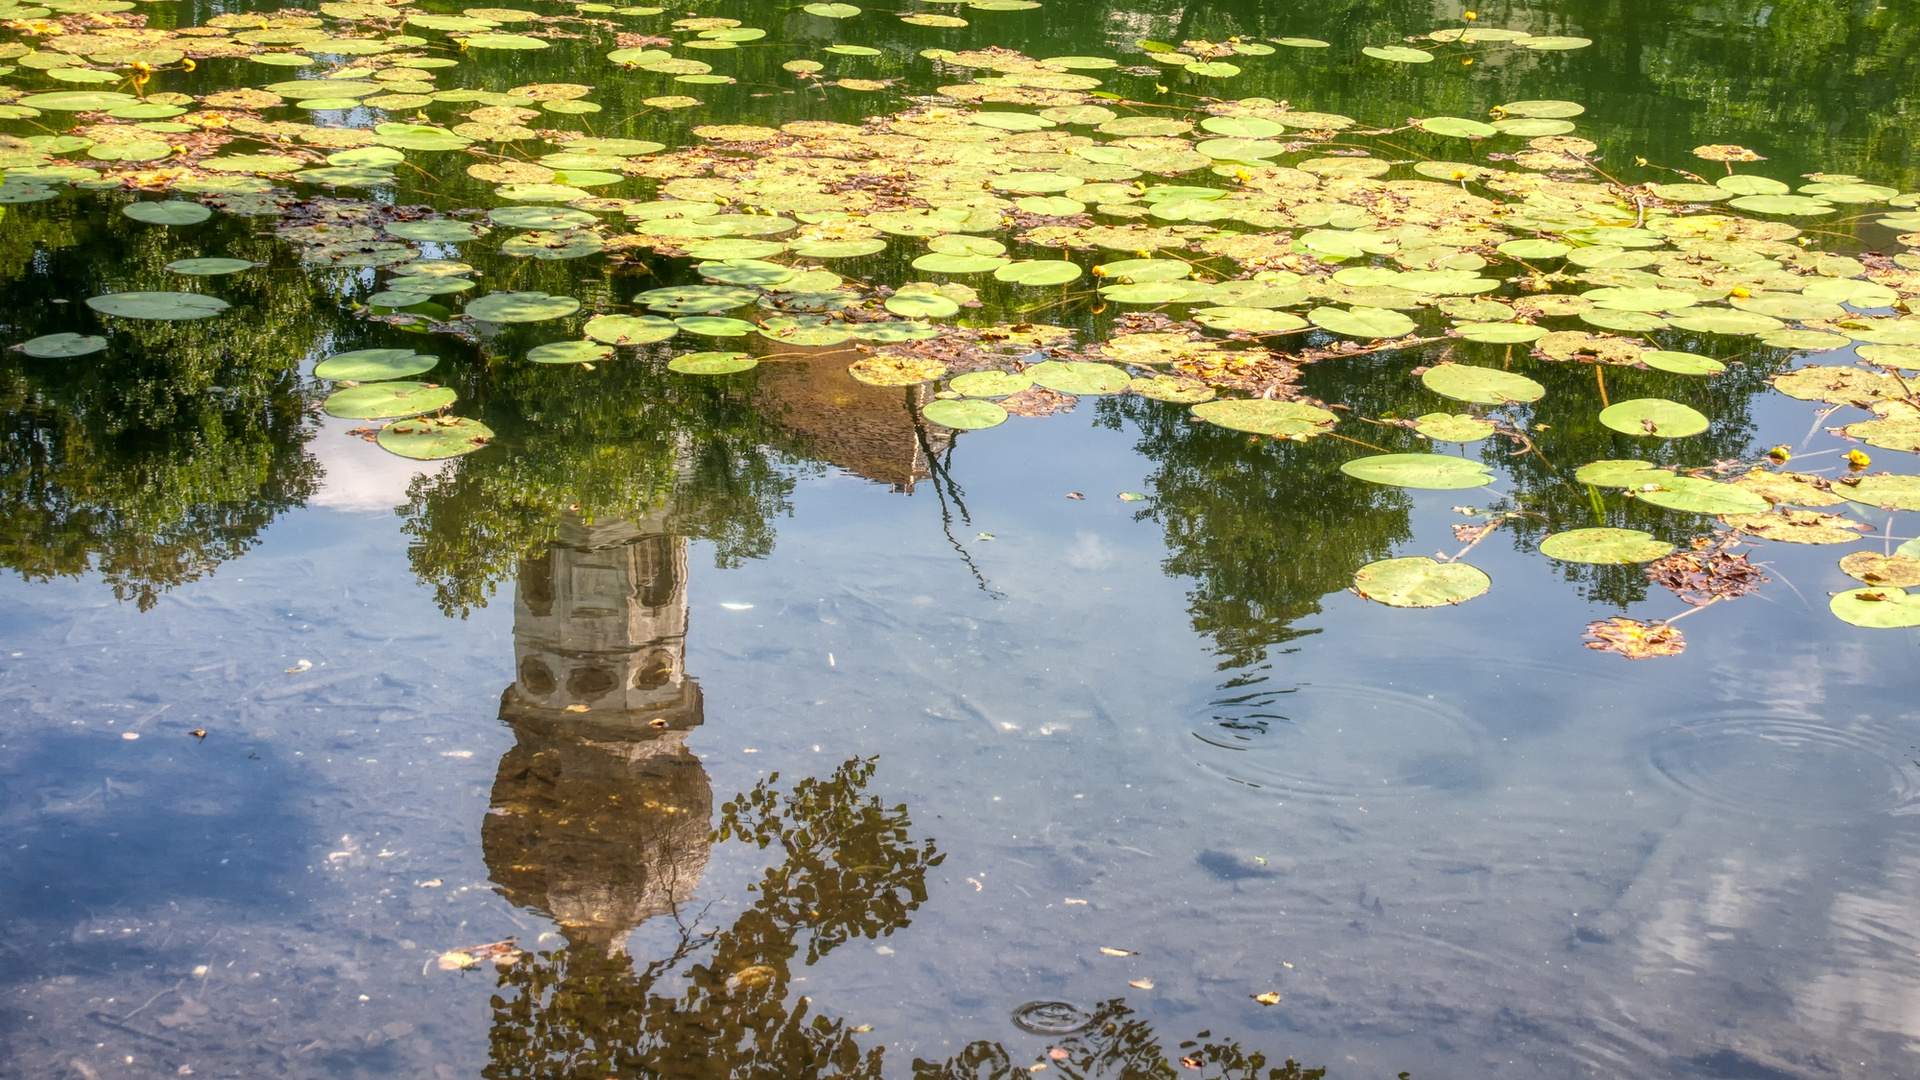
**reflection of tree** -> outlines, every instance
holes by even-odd
[[[482,1074],[492,1080],[514,1077],[705,1076],[752,1077],[881,1076],[881,1049],[861,1050],[847,1021],[812,1014],[806,997],[787,1002],[792,962],[804,946],[808,965],[854,937],[879,938],[903,928],[926,898],[925,873],[943,860],[931,840],[915,843],[905,806],[887,808],[863,793],[874,772],[875,759],[852,759],[825,779],[808,778],[782,793],[777,774],[724,806],[715,839],[737,838],[782,851],[783,859],[752,886],[755,902],[724,930],[685,929],[675,952],[635,971],[626,955],[586,941],[530,956],[503,970],[493,1008],[492,1061]]]
[[[1101,403],[1103,417],[1117,423],[1123,418],[1140,429],[1138,451],[1156,464],[1147,481],[1153,508],[1142,513],[1163,525],[1169,549],[1165,572],[1193,579],[1189,610],[1196,630],[1212,639],[1223,668],[1256,665],[1267,648],[1310,632],[1294,628],[1295,621],[1320,611],[1320,597],[1349,587],[1353,572],[1368,562],[1389,556],[1392,544],[1408,536],[1407,498],[1397,490],[1354,481],[1336,471],[1357,449],[1326,437],[1303,443],[1280,442],[1190,421],[1186,408],[1133,399],[1110,399]]]
[[[642,517],[671,500],[675,527],[683,535],[712,540],[722,566],[767,554],[773,546],[771,518],[785,511],[793,477],[768,447],[771,434],[736,379],[698,379],[668,372],[652,359],[621,359],[591,370],[507,363],[469,373],[460,387],[468,415],[480,416],[500,435],[494,445],[413,482],[403,514],[414,572],[432,584],[443,611],[463,612],[480,605],[523,555],[556,537],[566,514],[591,519]]]
[[[120,597],[148,609],[166,589],[194,579],[247,550],[270,521],[311,494],[319,471],[306,451],[308,394],[298,377],[298,362],[323,331],[326,305],[302,275],[257,273],[224,280],[213,290],[236,305],[217,319],[188,323],[100,320],[78,301],[105,290],[182,288],[161,266],[179,255],[160,230],[111,215],[103,221],[79,219],[31,206],[0,229],[0,309],[18,339],[65,331],[107,334],[108,350],[75,359],[34,359],[15,352],[0,353],[0,401],[7,415],[0,436],[0,562],[31,579],[98,572]],[[249,239],[244,224],[230,223],[229,251],[263,260],[274,258],[271,242]]]
[[[1102,1002],[1079,1033],[1060,1039],[1054,1046],[1066,1056],[1040,1059],[1070,1080],[1143,1080],[1192,1076],[1199,1080],[1319,1080],[1327,1074],[1325,1068],[1304,1068],[1290,1057],[1280,1066],[1270,1066],[1264,1053],[1249,1053],[1235,1040],[1216,1041],[1206,1032],[1168,1052],[1150,1023],[1136,1016],[1122,998]],[[944,1062],[914,1060],[914,1080],[1014,1080],[1032,1075],[1028,1066],[1014,1064],[1003,1045],[985,1040],[975,1042]]]

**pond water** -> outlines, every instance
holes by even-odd
[[[1920,719],[1915,699],[1920,330],[1919,16],[1899,4],[1323,4],[914,0],[901,9],[705,0],[682,7],[212,4],[71,0],[0,5],[0,364],[5,577],[0,582],[0,1076],[603,1077],[1891,1077],[1920,1071]]]

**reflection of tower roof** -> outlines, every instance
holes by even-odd
[[[499,712],[518,740],[501,761],[481,839],[492,878],[512,902],[550,914],[570,936],[613,949],[631,928],[691,896],[705,871],[712,802],[709,780],[697,757],[685,747],[685,732],[703,722],[701,690],[682,670],[687,619],[684,539],[667,533],[659,517],[638,521],[563,521],[560,537],[545,553],[521,561],[515,604],[516,682],[503,693]]]
[[[847,350],[761,363],[755,392],[764,417],[793,436],[797,450],[862,477],[891,485],[896,491],[911,492],[915,483],[931,475],[926,451],[941,452],[951,436],[944,429],[928,429],[923,447],[909,401],[916,407],[928,397],[928,387],[896,388],[867,386],[852,379],[845,369],[864,354]]]

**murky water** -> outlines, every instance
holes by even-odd
[[[853,382],[846,351],[823,350],[717,379],[676,374],[648,354],[585,368],[520,362],[543,337],[522,326],[472,341],[366,319],[372,270],[314,268],[254,218],[221,213],[188,231],[142,226],[118,213],[126,195],[68,191],[0,218],[0,314],[9,344],[47,333],[114,331],[107,351],[69,359],[0,355],[6,415],[0,637],[0,1076],[887,1077],[1135,1076],[1894,1077],[1920,1070],[1920,732],[1911,629],[1860,629],[1829,613],[1842,547],[1756,542],[1769,584],[1686,619],[1684,654],[1639,662],[1585,648],[1578,628],[1607,616],[1664,619],[1686,608],[1636,568],[1553,562],[1535,550],[1548,532],[1613,523],[1685,543],[1714,520],[1632,504],[1559,476],[1581,462],[1665,453],[1591,423],[1599,397],[1674,396],[1713,413],[1712,430],[1663,459],[1698,467],[1792,446],[1796,469],[1838,480],[1847,443],[1765,377],[1818,355],[1697,334],[1736,365],[1710,382],[1654,370],[1521,362],[1548,393],[1528,414],[1541,454],[1473,449],[1497,474],[1489,490],[1405,490],[1343,476],[1351,442],[1255,439],[1139,396],[1082,396],[1072,412],[953,432],[921,419],[926,393]],[[687,124],[863,119],[933,90],[923,47],[1140,57],[1132,42],[1318,37],[1331,47],[1246,57],[1229,91],[1390,124],[1532,98],[1577,100],[1601,160],[1685,163],[1703,142],[1758,147],[1778,178],[1825,170],[1912,192],[1916,19],[1894,7],[1525,4],[1476,12],[1480,24],[1592,38],[1576,52],[1493,51],[1422,65],[1365,61],[1358,50],[1462,22],[1459,6],[1051,3],[1034,10],[917,9],[967,16],[965,29],[702,2],[769,35],[707,58],[739,82],[700,85],[697,115],[638,105],[675,84],[606,64],[597,36],[464,60],[488,88],[577,78],[630,137],[684,143]],[[429,350],[494,443],[450,462],[404,460],[319,412],[315,361],[353,348]],[[1385,557],[1459,551],[1459,505],[1533,513],[1471,550],[1495,587],[1461,606],[1395,609],[1349,592],[1358,569]],[[158,285],[164,263],[202,255],[261,261],[217,288],[238,309],[212,323],[113,323],[84,309],[87,297]],[[457,250],[490,289],[534,289],[600,301],[692,277],[683,259],[519,260]],[[1305,392],[1380,417],[1439,345],[1303,365]],[[856,77],[903,80],[873,92],[795,88],[779,63],[840,40],[883,49]],[[374,199],[490,207],[490,187],[446,166]],[[195,94],[292,75],[219,58],[152,84]],[[1846,504],[1875,552],[1913,536],[1912,516]],[[228,7],[153,3],[153,26],[203,25]],[[1046,317],[1102,334],[1113,316],[1083,304]],[[37,93],[66,88],[24,68],[5,80]],[[1902,250],[1869,226],[1845,250]],[[1874,449],[1875,468],[1912,472],[1904,452]],[[0,120],[21,137],[66,119]]]

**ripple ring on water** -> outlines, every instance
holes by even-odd
[[[1010,1017],[1013,1024],[1022,1030],[1034,1034],[1052,1036],[1070,1035],[1082,1030],[1093,1021],[1092,1015],[1079,1007],[1064,1001],[1045,1000],[1029,1002],[1014,1009]]]

